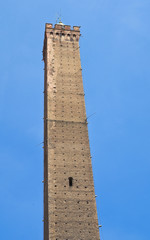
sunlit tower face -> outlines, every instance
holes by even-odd
[[[43,57],[45,65],[44,102],[44,240],[99,240],[99,233],[94,189],[92,169],[88,135],[87,120],[86,116],[82,75],[79,46],[80,28],[74,26],[72,31],[70,26],[61,23],[55,25],[53,29],[52,24],[46,24],[44,44],[43,53]]]

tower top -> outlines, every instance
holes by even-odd
[[[43,59],[45,59],[44,55],[45,49],[46,39],[52,39],[54,41],[60,40],[63,41],[79,41],[80,35],[81,37],[80,30],[80,26],[73,26],[72,30],[70,25],[65,25],[61,22],[59,23],[58,23],[53,26],[54,25],[50,23],[46,23],[45,28],[45,35],[43,51]]]
[[[60,20],[60,22],[54,25],[54,26],[53,28],[53,24],[49,23],[46,23],[45,28],[45,30],[55,29],[56,30],[64,30],[73,31],[80,32],[80,26],[73,26],[73,28],[72,30],[70,25],[64,25]]]

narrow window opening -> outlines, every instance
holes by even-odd
[[[69,179],[69,186],[72,187],[73,185],[73,178],[71,177],[67,178]]]

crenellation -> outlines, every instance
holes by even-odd
[[[80,26],[73,26],[74,31],[76,31],[80,32]]]
[[[64,25],[64,29],[67,30],[71,30],[71,26],[69,25]]]
[[[64,25],[56,24],[55,25],[54,29],[60,29],[58,30],[64,29]]]
[[[52,29],[50,28],[53,28],[53,24],[49,23],[46,23],[45,27],[46,29],[48,28]]]

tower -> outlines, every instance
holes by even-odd
[[[80,60],[79,42],[80,34],[80,27],[74,26],[72,30],[69,25],[64,25],[60,22],[54,26],[51,24],[46,24],[45,31],[45,35],[43,53],[43,57],[45,65],[44,101],[44,240],[99,240],[99,232],[95,196],[90,151],[88,135],[87,120],[85,108],[84,93],[82,79],[82,72]]]

